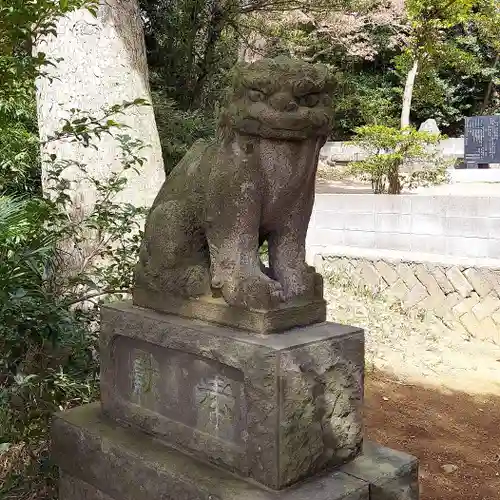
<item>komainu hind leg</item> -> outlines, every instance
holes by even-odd
[[[135,283],[137,288],[148,289],[158,293],[173,294],[188,297],[201,295],[210,293],[210,269],[208,249],[203,231],[196,223],[195,219],[179,200],[169,200],[155,207],[148,220],[137,266],[135,273]]]

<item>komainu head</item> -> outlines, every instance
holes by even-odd
[[[252,63],[239,65],[235,68],[233,84],[228,103],[221,116],[221,130],[225,136],[235,132],[271,139],[292,140],[302,140],[317,136],[327,136],[331,130],[333,116],[332,95],[334,86],[333,79],[325,66],[313,65],[299,60],[281,57],[274,59],[265,59]]]

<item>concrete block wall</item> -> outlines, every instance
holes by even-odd
[[[490,267],[485,267],[471,260],[454,263],[452,259],[447,262],[411,260],[403,255],[385,255],[377,256],[375,251],[356,254],[352,251],[347,255],[340,253],[316,257],[315,262],[317,268],[340,278],[347,278],[356,285],[383,295],[390,303],[399,303],[404,310],[418,310],[431,311],[442,321],[443,326],[458,334],[467,335],[500,344],[500,260]]]
[[[403,195],[398,196],[363,194],[320,194],[316,199],[307,238],[307,249],[309,255],[329,253],[328,249],[334,247],[349,247],[429,254],[446,256],[485,259],[500,259],[500,197]]]
[[[354,161],[359,161],[363,159],[367,156],[367,152],[352,142],[346,141],[328,141],[322,149],[321,153],[321,157],[324,161],[329,162],[347,163]],[[460,159],[464,158],[464,138],[447,138],[439,142],[438,149],[442,157],[452,159]]]

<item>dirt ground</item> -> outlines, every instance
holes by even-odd
[[[421,500],[500,500],[500,346],[469,337],[462,337],[459,333],[446,329],[430,315],[408,315],[382,298],[360,293],[335,279],[329,279],[327,274],[325,291],[329,306],[329,319],[334,322],[359,326],[365,329],[366,351],[366,399],[365,420],[368,438],[382,444],[417,456],[421,462]]]
[[[382,444],[417,456],[420,460],[421,500],[500,500],[500,396],[494,395],[472,396],[468,394],[429,386],[402,384],[380,372],[373,372],[366,378],[366,408],[365,419],[368,438]],[[442,466],[452,466],[453,472],[443,470]]]

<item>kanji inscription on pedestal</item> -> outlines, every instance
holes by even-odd
[[[235,412],[235,400],[232,390],[231,382],[217,374],[212,380],[203,380],[196,388],[196,398],[198,406],[198,416],[197,425],[198,429],[212,435],[225,439],[232,440],[235,426],[234,418]]]
[[[132,356],[132,372],[131,376],[132,382],[132,386],[131,401],[137,404],[145,407],[154,411],[159,398],[160,370],[159,364],[151,353],[137,349],[134,349],[131,354]]]

